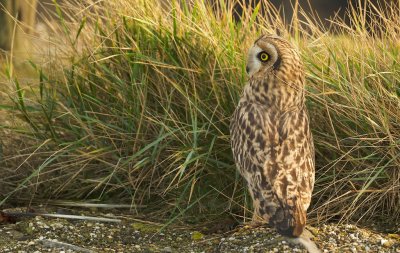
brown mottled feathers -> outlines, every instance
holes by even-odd
[[[253,221],[261,220],[275,227],[282,235],[298,237],[302,232],[306,223],[306,211],[309,206],[314,183],[314,147],[307,113],[304,103],[304,87],[305,79],[302,64],[298,53],[288,41],[275,36],[261,36],[249,51],[247,68],[250,78],[232,118],[230,127],[232,148],[236,164],[241,174],[247,181],[250,193],[253,199],[254,212]],[[261,61],[261,53],[268,53],[268,61]]]

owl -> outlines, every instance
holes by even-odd
[[[241,175],[245,178],[253,203],[254,210],[252,221],[266,223],[276,228],[280,234],[290,237],[297,237],[301,235],[306,223],[306,212],[310,204],[315,178],[315,156],[312,135],[310,131],[308,115],[305,105],[305,76],[302,63],[298,52],[288,41],[280,37],[272,35],[263,35],[255,41],[254,45],[249,49],[246,70],[249,78],[239,102],[231,120],[230,128],[231,138],[231,145],[236,165]]]

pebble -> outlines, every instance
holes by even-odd
[[[164,253],[172,253],[172,248],[170,247],[166,247],[164,248],[163,248],[161,252]]]

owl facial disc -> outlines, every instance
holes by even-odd
[[[269,71],[274,68],[275,64],[279,59],[278,52],[276,48],[273,44],[266,41],[262,37],[259,39],[255,43],[250,49],[248,53],[246,71],[250,78],[258,74],[264,75]]]

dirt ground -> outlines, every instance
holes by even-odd
[[[279,235],[272,229],[265,227],[252,228],[245,226],[226,229],[220,227],[217,231],[213,225],[194,228],[187,226],[170,226],[166,227],[161,223],[147,221],[142,217],[113,209],[74,209],[58,208],[51,212],[41,209],[41,213],[49,213],[53,215],[70,216],[63,218],[54,218],[38,216],[32,217],[23,217],[3,215],[0,227],[0,252],[157,252],[274,252],[308,252],[300,245]],[[308,227],[308,232],[312,241],[324,252],[387,252],[400,253],[400,231],[393,233],[380,233],[352,225],[343,225],[328,224],[317,227]],[[23,212],[15,209],[4,212]]]

